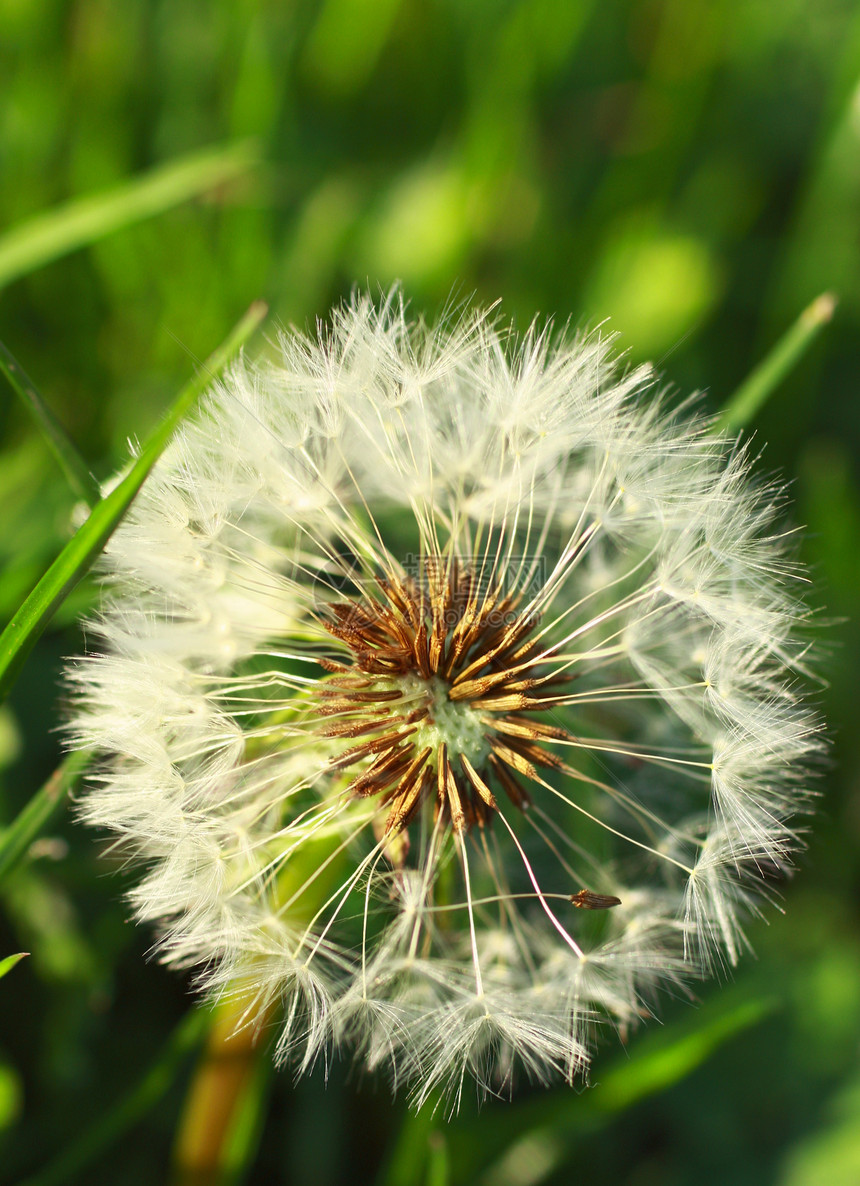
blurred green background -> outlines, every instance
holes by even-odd
[[[588,1092],[522,1093],[513,1105],[465,1106],[457,1119],[409,1118],[383,1082],[359,1081],[340,1063],[294,1086],[289,1072],[261,1079],[245,1151],[230,1181],[250,1183],[527,1186],[576,1181],[669,1186],[855,1186],[860,1179],[860,731],[857,727],[860,559],[860,12],[854,0],[323,0],[78,0],[0,0],[0,234],[71,198],[109,190],[152,167],[224,145],[234,166],[194,198],[110,232],[106,221],[90,245],[10,275],[0,294],[0,335],[37,383],[101,480],[127,457],[127,437],[145,436],[186,378],[255,297],[267,300],[275,323],[310,325],[357,283],[376,289],[401,279],[416,310],[438,311],[451,299],[495,302],[523,328],[537,314],[588,326],[607,322],[634,361],[650,358],[681,391],[700,389],[715,412],[813,297],[830,289],[840,301],[834,318],[751,426],[763,469],[787,474],[823,619],[820,700],[835,742],[808,851],[784,893],[785,911],[749,928],[756,950],[727,983],[702,987],[699,1005],[667,1001],[662,1019],[621,1047],[608,1034]],[[0,984],[0,1180],[14,1182],[43,1170],[139,1082],[189,1005],[184,982],[147,959],[148,936],[127,923],[120,897],[129,877],[98,858],[94,838],[62,820],[0,889],[0,953],[31,952]],[[67,538],[74,499],[31,421],[6,386],[0,392],[0,615],[6,620]],[[93,584],[83,582],[34,652],[0,718],[0,813],[8,821],[58,763],[61,658],[82,648],[75,615],[94,604]],[[83,1170],[37,1181],[162,1183],[190,1070],[184,1060],[137,1124]],[[714,1033],[741,1007],[748,1021],[696,1053],[696,1033]],[[652,1076],[637,1095],[637,1066]]]

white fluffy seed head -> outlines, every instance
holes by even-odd
[[[782,492],[750,481],[750,457],[654,390],[648,369],[620,372],[598,334],[565,342],[535,328],[519,343],[482,313],[434,329],[409,320],[397,289],[378,306],[358,296],[315,338],[283,334],[275,361],[235,366],[176,437],[108,546],[104,561],[105,603],[91,628],[101,647],[68,668],[76,696],[70,736],[104,756],[79,810],[147,869],[131,900],[137,917],[157,927],[164,960],[197,971],[209,992],[239,994],[253,1018],[281,1008],[279,1055],[304,1069],[334,1046],[407,1083],[418,1105],[445,1091],[455,1107],[470,1080],[480,1092],[508,1090],[518,1073],[537,1080],[582,1074],[600,1025],[630,1026],[650,1011],[655,990],[741,954],[745,923],[797,847],[795,816],[809,805],[804,771],[817,747],[817,722],[800,698],[796,670],[805,654],[799,573],[778,520]]]

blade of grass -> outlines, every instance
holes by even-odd
[[[593,1096],[594,1109],[599,1113],[610,1114],[622,1111],[645,1099],[682,1081],[701,1065],[727,1041],[755,1025],[774,1012],[777,1006],[776,999],[766,998],[749,1000],[720,1015],[705,1025],[691,1030],[665,1045],[659,1045],[642,1056],[621,1065],[616,1065],[602,1078],[599,1090]]]
[[[0,237],[0,287],[55,259],[102,238],[120,228],[156,215],[250,170],[259,160],[253,142],[246,142],[206,150],[157,167],[105,192],[73,200],[27,221]]]
[[[806,307],[795,322],[730,398],[715,424],[715,431],[736,432],[748,425],[770,396],[798,362],[821,330],[832,318],[837,302],[833,293],[823,293]]]
[[[91,507],[100,499],[99,487],[74,444],[41,395],[33,382],[5,345],[0,340],[0,368],[32,416],[55,455],[75,496],[83,500]]]
[[[85,772],[91,758],[91,752],[82,750],[70,754],[20,812],[11,825],[0,834],[0,881],[15,868],[32,843],[79,782]]]
[[[178,1025],[152,1066],[135,1087],[111,1109],[97,1119],[93,1125],[72,1142],[50,1163],[19,1186],[64,1186],[95,1161],[148,1113],[168,1091],[187,1057],[201,1041],[211,1021],[210,1011],[206,1008],[197,1008],[190,1011]]]
[[[767,997],[726,1006],[721,1003],[717,1015],[706,1020],[699,1014],[691,1021],[645,1037],[632,1058],[618,1059],[585,1093],[558,1092],[499,1109],[488,1109],[480,1116],[480,1126],[462,1123],[451,1137],[453,1162],[464,1179],[486,1186],[499,1186],[515,1180],[523,1186],[539,1183],[565,1163],[580,1136],[606,1125],[617,1114],[684,1081],[723,1045],[772,1014],[779,1002]],[[494,1150],[497,1155],[487,1167],[486,1150]]]
[[[178,396],[161,425],[157,428],[141,451],[125,478],[93,508],[87,520],[75,534],[13,617],[0,638],[0,701],[4,698],[36,641],[60,604],[89,568],[122,518],[179,423],[201,394],[259,325],[267,311],[265,305],[256,303]]]
[[[0,978],[2,978],[24,958],[30,953],[24,952],[19,952],[6,957],[0,961]]]
[[[429,1104],[416,1114],[404,1113],[398,1131],[376,1181],[376,1186],[415,1186],[423,1181],[424,1167],[430,1162],[438,1132],[438,1121],[435,1114],[436,1109]],[[445,1157],[447,1162],[447,1148],[445,1148]]]
[[[428,1146],[427,1186],[450,1186],[450,1168],[447,1149],[447,1144],[444,1132],[438,1129],[430,1135]]]

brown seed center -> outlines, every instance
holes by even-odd
[[[331,738],[359,739],[332,759],[332,768],[359,767],[349,786],[354,797],[375,797],[388,808],[383,832],[395,834],[405,829],[425,802],[434,801],[434,820],[441,816],[456,832],[488,824],[497,808],[493,784],[501,787],[518,808],[526,809],[531,799],[516,775],[536,778],[536,766],[565,766],[543,743],[569,738],[566,730],[532,717],[559,703],[558,686],[568,677],[554,673],[546,641],[536,635],[539,616],[522,608],[522,595],[505,592],[450,556],[425,558],[416,577],[392,571],[375,582],[374,596],[329,604],[323,619],[324,628],[341,644],[338,657],[321,661],[331,673],[321,692],[320,714],[334,718],[323,732]]]

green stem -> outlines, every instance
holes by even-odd
[[[171,1186],[236,1186],[245,1179],[256,1152],[263,1119],[272,1060],[265,1041],[260,1040],[260,1032],[268,1019],[265,1014],[249,1019],[246,1015],[248,1003],[240,998],[226,1000],[215,1012],[206,1044],[192,1078],[178,1129],[172,1162]]]
[[[836,297],[829,292],[818,297],[803,311],[795,322],[730,398],[717,420],[715,430],[733,433],[745,428],[784,379],[798,362],[821,330],[832,318],[837,302]]]

